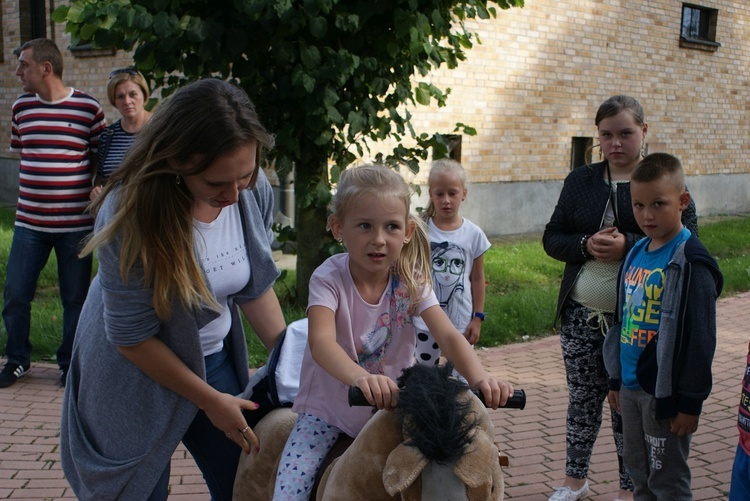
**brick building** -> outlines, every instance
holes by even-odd
[[[750,151],[750,13],[744,0],[694,0],[695,4],[674,0],[527,0],[524,8],[498,12],[497,19],[471,22],[468,26],[483,41],[467,53],[469,59],[453,71],[438,71],[428,78],[435,86],[452,89],[446,108],[414,108],[414,126],[421,131],[450,133],[458,121],[476,127],[478,135],[456,138],[460,145],[455,151],[469,171],[471,187],[464,214],[479,224],[491,236],[541,230],[551,214],[563,180],[572,166],[585,162],[587,148],[596,142],[593,121],[597,106],[610,95],[624,93],[640,99],[649,124],[648,151],[668,151],[683,161],[700,216],[750,211],[750,161],[744,152]],[[69,40],[61,26],[52,24],[48,15],[61,0],[15,0],[0,3],[0,56],[2,60],[0,108],[0,202],[14,204],[17,186],[17,162],[8,152],[11,104],[20,92],[13,52],[24,41],[41,35],[55,39],[66,55],[64,82],[93,94],[101,100],[110,123],[119,116],[106,100],[106,78],[111,69],[130,64],[127,53],[107,51],[68,51]]]

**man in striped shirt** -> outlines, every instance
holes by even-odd
[[[79,242],[93,229],[93,219],[85,210],[89,201],[97,142],[100,133],[106,125],[102,108],[97,100],[82,92],[62,84],[63,57],[55,43],[47,39],[34,39],[23,45],[18,56],[18,68],[16,72],[26,93],[18,98],[12,109],[11,151],[20,154],[19,194],[13,240],[7,264],[2,315],[7,332],[6,363],[0,375],[0,388],[9,386],[28,373],[30,366],[30,312],[38,278],[53,248],[57,257],[59,286],[63,307],[63,325],[62,342],[57,352],[57,361],[62,373],[61,382],[65,384],[78,319],[89,287],[92,263],[91,257],[78,259]]]

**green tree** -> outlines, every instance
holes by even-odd
[[[337,245],[324,230],[331,185],[346,166],[367,152],[373,143],[390,138],[397,145],[390,154],[377,156],[377,162],[406,165],[416,172],[419,159],[425,159],[431,148],[439,155],[448,151],[446,137],[413,130],[407,105],[429,104],[432,99],[443,106],[450,89],[442,90],[429,83],[428,72],[443,65],[454,69],[477,38],[464,26],[464,20],[495,18],[497,10],[485,0],[225,0],[210,2],[203,0],[75,0],[56,9],[52,19],[65,24],[74,45],[91,41],[95,47],[114,47],[134,52],[134,63],[165,96],[192,79],[212,75],[237,81],[253,99],[266,126],[277,134],[277,146],[271,156],[281,177],[294,170],[297,211],[295,216],[298,245],[297,298],[306,304],[308,280],[312,272]],[[523,5],[523,0],[495,0],[493,4],[503,9]],[[472,128],[457,123],[457,129],[472,135]]]

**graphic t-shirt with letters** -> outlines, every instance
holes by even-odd
[[[738,415],[738,427],[740,434],[739,442],[746,454],[750,455],[750,344],[748,348],[747,364],[743,380]]]
[[[624,293],[623,320],[620,341],[620,356],[622,371],[622,386],[629,389],[640,389],[636,376],[636,370],[638,359],[648,343],[658,332],[661,312],[661,301],[664,288],[664,271],[671,260],[677,247],[689,238],[690,232],[686,227],[670,241],[655,251],[647,251],[648,243],[631,259],[624,278]]]
[[[223,208],[216,220],[208,223],[193,220],[195,243],[200,262],[216,300],[222,307],[219,317],[209,323],[200,330],[201,342],[204,356],[219,352],[223,347],[223,342],[231,326],[231,313],[228,307],[228,296],[241,290],[249,281],[251,272],[242,227],[238,204]]]

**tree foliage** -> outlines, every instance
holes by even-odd
[[[504,9],[523,5],[523,0],[439,0],[217,0],[75,0],[54,10],[53,20],[64,23],[74,45],[91,41],[95,47],[114,47],[131,51],[136,65],[165,97],[190,80],[211,75],[234,80],[245,89],[258,108],[263,123],[276,134],[277,143],[271,157],[282,176],[294,169],[298,241],[306,243],[298,248],[298,293],[305,303],[309,274],[327,255],[333,242],[325,236],[325,219],[331,183],[336,181],[341,170],[358,158],[368,154],[373,144],[390,138],[396,146],[390,154],[376,156],[376,162],[406,165],[415,171],[430,149],[446,154],[448,140],[438,134],[414,131],[406,105],[444,104],[450,89],[440,89],[429,82],[429,71],[439,67],[456,68],[477,39],[463,24],[468,19],[489,19],[496,16],[496,6]],[[459,123],[456,129],[472,135],[473,129]]]

